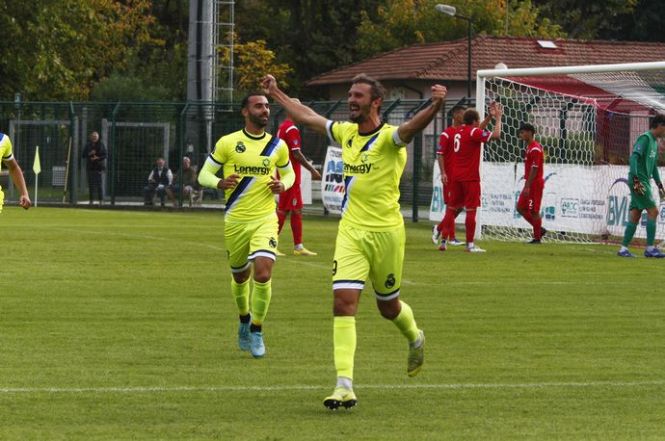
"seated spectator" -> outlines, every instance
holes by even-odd
[[[182,186],[177,182],[174,186],[176,195],[180,192],[182,187],[182,194],[183,200],[188,200],[190,207],[194,201],[195,202],[200,203],[202,199],[203,193],[201,188],[197,180],[197,175],[198,173],[196,167],[191,165],[191,159],[185,155],[182,160],[182,179],[183,184]],[[177,181],[178,175],[176,175],[175,180]]]
[[[164,158],[160,157],[156,161],[155,169],[153,168],[148,177],[148,185],[144,187],[145,206],[149,206],[153,205],[153,199],[156,192],[160,200],[161,207],[165,207],[165,196],[172,202],[174,206],[177,206],[173,189],[173,175],[171,171],[166,165]]]

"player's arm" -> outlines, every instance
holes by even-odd
[[[493,103],[490,107],[490,115],[494,120],[494,126],[491,134],[490,139],[499,139],[501,134],[502,122],[501,123],[502,118],[503,110],[501,105],[497,103]]]
[[[278,194],[283,192],[287,190],[292,187],[295,181],[295,173],[292,166],[291,162],[287,160],[287,163],[283,166],[277,166],[279,173],[279,179],[277,179],[273,176],[271,176],[271,181],[267,185],[274,194]]]
[[[530,193],[531,185],[535,179],[538,173],[538,167],[535,163],[531,168],[530,170],[523,189],[523,193],[527,195]]]
[[[312,178],[315,180],[321,180],[321,176],[318,170],[317,170],[313,166],[302,153],[300,149],[291,151],[295,159],[312,174]]]
[[[648,141],[644,138],[640,137],[636,143],[634,147],[633,151],[630,156],[629,161],[630,172],[633,177],[632,187],[635,192],[641,195],[645,193],[646,190],[644,184],[639,180],[638,173],[638,166],[644,151],[645,145]]]
[[[238,174],[232,174],[221,179],[216,176],[217,173],[224,164],[220,161],[223,159],[217,152],[222,149],[219,143],[215,146],[215,150],[209,155],[199,173],[197,181],[201,186],[205,187],[225,190],[235,188],[240,178]]]
[[[446,151],[450,148],[450,144],[451,140],[450,135],[445,131],[440,134],[439,140],[439,148],[436,153],[437,155],[437,161],[439,166],[441,177],[441,181],[444,186],[448,183],[448,178],[445,172],[445,162],[444,155]]]
[[[439,167],[441,175],[441,181],[443,185],[446,185],[448,181],[448,178],[444,170],[445,170],[445,162],[443,154],[439,153],[437,153],[437,160]]]
[[[15,158],[11,157],[13,158],[6,160],[2,160],[7,167],[12,180],[14,184],[18,189],[20,194],[19,199],[19,204],[22,208],[26,209],[30,208],[31,204],[31,200],[30,200],[22,170]]]
[[[659,190],[659,194],[661,199],[665,199],[665,189],[663,186],[658,169],[657,165],[654,169],[653,174],[653,178]]]
[[[266,75],[262,80],[262,86],[265,92],[283,107],[296,123],[304,125],[322,134],[327,134],[327,119],[317,113],[312,109],[300,103],[294,101],[278,87],[276,80],[273,75]]]
[[[397,135],[404,144],[408,144],[414,138],[416,134],[423,130],[432,120],[440,110],[443,104],[447,91],[446,87],[437,84],[431,87],[432,95],[432,100],[431,104],[419,112],[411,119],[401,124],[397,130]]]
[[[480,122],[479,127],[483,130],[485,130],[489,124],[493,117],[492,114],[491,109],[496,106],[497,102],[491,102],[489,106],[490,112],[487,113],[484,119]]]

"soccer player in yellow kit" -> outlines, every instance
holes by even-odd
[[[383,317],[393,322],[408,341],[407,375],[413,376],[420,372],[424,359],[424,332],[418,328],[411,308],[399,299],[405,243],[405,230],[399,204],[399,181],[406,163],[406,145],[427,126],[441,108],[447,89],[440,85],[431,86],[432,103],[409,120],[398,127],[381,122],[380,111],[385,91],[379,82],[362,74],[353,78],[348,94],[349,122],[330,121],[306,106],[293,102],[278,86],[271,74],[265,77],[262,84],[267,93],[283,106],[295,121],[328,136],[341,145],[346,193],[342,205],[342,217],[337,235],[333,265],[334,319],[334,356],[337,373],[337,384],[332,394],[324,399],[324,405],[330,409],[353,407],[357,402],[352,386],[354,358],[356,346],[355,318],[360,296],[368,277],[371,281],[376,295],[378,309]]]
[[[232,275],[231,288],[239,313],[238,343],[241,350],[249,350],[255,358],[263,357],[266,353],[262,325],[265,319],[271,298],[271,276],[278,243],[278,223],[274,195],[285,191],[293,185],[295,177],[289,158],[288,148],[282,140],[265,132],[270,112],[268,100],[264,93],[254,92],[245,97],[241,104],[241,112],[245,120],[245,128],[220,138],[201,170],[198,180],[201,185],[224,190],[226,203],[224,237]],[[253,262],[253,289],[250,296],[250,278]],[[223,179],[215,175],[222,167]],[[275,178],[275,167],[279,170],[280,180]]]
[[[6,134],[0,133],[0,156],[1,160],[0,169],[2,164],[6,165],[13,182],[20,194],[18,203],[22,208],[26,209],[30,208],[31,203],[21,168],[13,155],[12,145],[10,139]],[[0,213],[4,202],[4,194],[0,185]]]

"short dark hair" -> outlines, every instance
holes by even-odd
[[[362,73],[355,76],[351,81],[352,85],[360,83],[370,85],[371,89],[371,99],[374,100],[379,98],[384,99],[385,93],[386,92],[384,86],[377,80],[363,73]]]
[[[454,105],[450,111],[450,114],[453,115],[458,112],[461,111],[466,111],[467,107],[463,105],[457,104],[458,105]]]
[[[518,130],[518,132],[521,131],[529,131],[533,134],[535,134],[536,131],[534,126],[533,125],[529,123],[523,122],[520,126]]]
[[[472,108],[465,110],[463,117],[463,122],[468,125],[472,124],[475,122],[480,120],[480,117],[478,111]]]
[[[244,96],[241,102],[241,109],[243,109],[247,107],[250,98],[254,96],[263,96],[267,98],[267,95],[262,91],[257,91],[252,91],[248,93],[248,94]]]
[[[650,124],[650,129],[652,129],[656,128],[660,125],[665,125],[665,114],[661,113],[657,114],[651,119]]]

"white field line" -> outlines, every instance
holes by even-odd
[[[312,385],[279,385],[275,386],[166,386],[144,387],[137,386],[119,387],[56,387],[18,388],[6,387],[0,388],[0,394],[68,393],[88,393],[97,394],[110,393],[122,394],[145,393],[215,392],[271,392],[294,391],[325,390],[327,387]],[[379,390],[392,390],[396,389],[415,390],[474,390],[491,389],[498,390],[521,389],[574,388],[607,388],[611,389],[624,388],[634,388],[654,386],[665,386],[665,380],[628,382],[619,381],[577,382],[506,383],[410,384],[377,384],[357,385],[356,390],[370,389]]]

